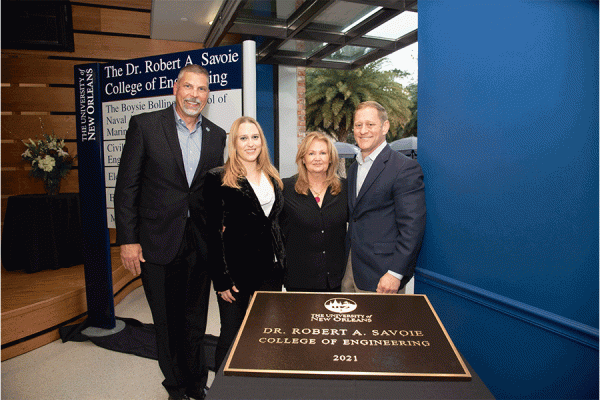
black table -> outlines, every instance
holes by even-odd
[[[359,399],[495,399],[491,393],[466,360],[464,360],[472,376],[471,381],[421,381],[399,380],[345,380],[286,378],[252,377],[240,376],[226,376],[223,373],[225,361],[216,375],[206,398],[207,400],[228,399]]]
[[[5,269],[11,271],[23,269],[29,273],[40,271],[46,269],[55,269],[83,264],[79,196],[76,192],[54,195],[33,194],[10,196],[7,201],[2,238],[2,262]]]

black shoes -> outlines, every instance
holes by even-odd
[[[189,397],[190,398],[196,400],[204,400],[208,392],[209,388],[208,386],[205,386],[203,390],[199,393],[198,393],[194,391],[189,391],[186,393]]]
[[[187,393],[180,397],[174,397],[173,395],[169,395],[168,400],[204,400],[208,392],[209,388],[210,387],[206,386],[205,387],[200,393],[189,391]]]

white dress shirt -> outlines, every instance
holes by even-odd
[[[357,171],[356,190],[356,196],[357,198],[368,173],[372,166],[374,161],[381,152],[385,147],[388,142],[384,141],[371,153],[363,159],[362,154],[363,153],[359,153],[356,158],[358,165]],[[391,270],[387,270],[391,275],[401,280],[404,276]]]
[[[371,153],[363,159],[362,153],[359,153],[356,158],[358,163],[356,189],[356,196],[357,198],[366,177],[369,171],[372,166],[374,161],[388,143],[385,140]]]

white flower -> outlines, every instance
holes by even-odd
[[[38,162],[38,166],[43,170],[47,172],[51,172],[54,168],[56,162],[54,158],[49,155],[45,155],[44,158],[40,159]]]
[[[61,148],[60,147],[57,151],[58,156],[64,158],[64,157],[68,157],[69,156],[68,152],[66,152]]]
[[[47,140],[47,145],[48,149],[53,150],[58,150],[58,144],[56,138],[51,138],[48,142]]]

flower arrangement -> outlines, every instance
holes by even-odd
[[[32,177],[43,180],[45,189],[48,194],[57,194],[60,188],[61,180],[68,174],[72,167],[76,156],[69,155],[67,147],[64,144],[64,139],[58,139],[53,133],[52,135],[44,134],[42,140],[36,140],[22,141],[27,148],[21,156],[23,160],[30,162],[32,167],[30,174]]]

